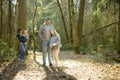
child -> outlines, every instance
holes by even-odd
[[[59,56],[59,52],[61,47],[61,42],[59,34],[54,30],[56,29],[51,29],[50,32],[51,37],[50,40],[50,47],[53,60],[53,65],[56,67],[58,67]]]
[[[23,30],[22,34],[27,40],[28,41],[24,44],[27,44],[29,40],[28,31],[27,30]]]

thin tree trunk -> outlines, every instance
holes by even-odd
[[[112,36],[113,40],[113,44],[114,50],[115,52],[117,49],[117,24],[115,24],[115,26],[114,24],[112,28],[113,32],[112,30],[113,34]],[[113,13],[114,11],[113,17],[114,15],[114,19],[116,19],[116,4],[115,0],[114,0],[114,4],[113,9],[114,9]]]
[[[79,12],[78,17],[78,22],[77,27],[78,33],[79,43],[81,43],[81,42],[82,38],[81,40],[82,36],[82,32],[83,24],[84,12],[85,4],[85,0],[80,0]]]
[[[78,36],[77,25],[76,21],[77,23],[76,18],[74,8],[74,4],[73,0],[69,0],[71,1],[71,7],[70,5],[71,11],[71,13],[72,17],[71,15],[72,25],[73,32],[74,44],[74,50],[76,54],[79,54],[79,41]]]
[[[120,58],[120,0],[119,1],[119,17],[118,30],[118,52]]]
[[[62,9],[60,5],[60,4],[59,0],[57,0],[58,5],[61,13],[61,16],[64,28],[67,41],[67,43],[69,43],[69,39],[67,31],[67,29],[64,16]]]
[[[12,14],[11,9],[11,0],[9,0],[9,4],[8,17],[8,40],[9,48],[11,48],[12,44],[11,45],[12,39],[12,34],[11,36],[12,32],[11,20],[12,22],[11,17]]]
[[[98,24],[98,20],[97,16],[98,18],[97,11],[97,6],[98,2],[97,1],[93,1],[93,6],[94,4],[93,9],[95,12],[94,19],[94,23],[93,21],[94,25],[94,30],[93,39],[93,43],[94,47],[93,48],[94,51],[97,51],[97,36],[96,32]]]
[[[2,39],[2,0],[0,0],[0,39]],[[1,47],[0,49],[0,55],[1,53]],[[1,43],[0,42],[0,44],[1,44]]]
[[[3,24],[2,17],[3,13],[2,10],[3,12],[2,7],[3,3],[2,5],[2,0],[0,0],[0,5],[1,3],[0,8],[1,12],[0,10],[1,13],[0,18],[0,40],[2,37],[2,22]]]
[[[36,48],[35,41],[35,33],[34,26],[35,26],[34,22],[37,10],[37,4],[36,6],[33,18],[32,23],[32,25],[33,29],[32,27],[33,33],[33,53],[35,53],[35,46]]]
[[[72,32],[73,32],[72,26],[72,22],[71,18],[72,16],[71,15],[71,11],[70,7],[71,5],[70,0],[68,0],[68,4],[69,14],[69,19],[70,23],[69,21],[70,33],[70,42],[73,43],[73,36]]]

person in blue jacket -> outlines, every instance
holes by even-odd
[[[20,54],[20,60],[24,60],[24,57],[26,49],[27,40],[23,34],[22,35],[23,31],[20,27],[18,30],[18,32],[16,36],[18,38],[20,45],[20,51],[21,49]]]

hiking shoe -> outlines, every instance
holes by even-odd
[[[46,66],[45,62],[42,66]]]
[[[49,65],[50,66],[52,66],[51,62]]]

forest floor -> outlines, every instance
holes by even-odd
[[[42,59],[41,52],[36,52],[35,55],[30,51],[29,50],[29,54],[24,61],[19,61],[16,57],[16,59],[9,61],[11,62],[6,62],[5,64],[0,66],[0,80],[120,80],[120,64],[115,62],[111,59],[108,57],[104,57],[101,53],[97,54],[92,53],[92,54],[87,53],[84,55],[78,54],[74,54],[74,52],[72,51],[61,51],[59,57],[60,55],[60,62],[59,67],[51,67],[47,64],[44,68],[44,66],[42,66]]]

